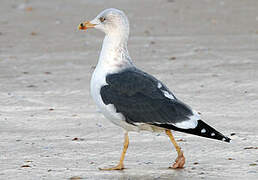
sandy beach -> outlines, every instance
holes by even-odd
[[[224,179],[257,179],[258,175],[258,27],[258,0],[197,0],[193,1],[181,0],[101,1],[79,0],[1,0],[0,13],[0,179],[16,180],[55,179],[110,179],[136,180],[151,179],[155,180]],[[140,68],[156,77],[167,85],[177,97],[201,113],[204,121],[232,139],[231,144],[177,132],[173,133],[185,153],[186,160],[185,169],[176,170],[168,169],[178,155],[165,134],[154,134],[147,132],[129,134],[130,144],[125,161],[126,170],[120,171],[99,171],[98,168],[116,164],[119,159],[123,142],[123,129],[112,124],[99,113],[90,95],[89,89],[90,79],[97,62],[104,34],[95,30],[84,32],[77,30],[77,25],[83,21],[92,19],[102,10],[111,7],[121,9],[126,13],[130,21],[129,53],[135,64]]]

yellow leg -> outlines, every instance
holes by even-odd
[[[176,150],[178,154],[178,156],[175,162],[171,168],[175,169],[178,168],[183,168],[183,167],[185,163],[185,158],[183,154],[183,152],[176,142],[170,130],[165,130],[166,133],[170,139],[176,149]]]
[[[122,170],[124,169],[124,165],[123,163],[125,156],[127,150],[129,145],[129,141],[128,132],[126,132],[124,136],[124,144],[123,151],[120,158],[119,164],[117,166],[109,168],[98,168],[101,170]]]

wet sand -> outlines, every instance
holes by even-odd
[[[73,178],[94,179],[170,179],[178,180],[189,179],[256,179],[258,175],[258,123],[257,118],[258,93],[258,1],[224,0],[217,1],[207,0],[186,1],[180,0],[106,1],[79,0],[75,1],[61,0],[36,0],[32,1],[2,0],[0,8],[0,170],[0,179],[69,179]],[[131,29],[129,44],[129,52],[136,65],[161,80],[174,92],[177,97],[202,113],[203,120],[233,140],[230,144],[176,132],[175,136],[184,151],[187,161],[184,169],[178,170],[168,169],[176,157],[176,152],[165,134],[137,133],[130,133],[130,144],[125,161],[126,170],[119,172],[98,171],[98,168],[116,164],[119,159],[123,141],[123,130],[112,124],[99,113],[89,93],[89,80],[96,64],[104,35],[96,31],[80,32],[76,30],[78,23],[94,18],[101,10],[112,7],[118,8],[125,11],[130,21]]]

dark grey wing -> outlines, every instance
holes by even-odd
[[[146,73],[134,68],[135,69],[128,69],[118,73],[108,75],[106,78],[107,85],[103,86],[100,91],[103,101],[106,105],[110,104],[114,105],[118,113],[122,113],[125,117],[127,122],[131,124],[141,123],[145,123],[161,127],[167,129],[171,129],[208,138],[230,142],[230,138],[225,136],[198,118],[199,116],[192,112],[191,108],[179,100],[159,81]]]
[[[103,86],[100,91],[103,102],[107,105],[112,103],[115,107],[117,112],[122,113],[126,118],[126,122],[133,124],[137,123],[160,124],[174,124],[179,123],[183,121],[189,120],[193,113],[191,109],[186,105],[177,99],[163,84],[153,77],[137,69],[128,69],[121,72],[114,74],[109,74],[106,78],[107,85]],[[165,93],[169,93],[170,97],[165,96]]]

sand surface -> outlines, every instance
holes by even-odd
[[[194,179],[257,179],[258,175],[258,52],[258,0],[197,0],[193,1],[181,0],[106,1],[74,0],[1,0],[0,5],[0,171],[0,179],[77,179],[122,179],[126,180],[145,179],[171,179],[175,180]],[[187,160],[184,170],[167,170],[177,156],[175,151],[165,134],[137,133],[130,133],[130,144],[125,161],[126,170],[119,172],[98,171],[98,167],[113,165],[118,162],[123,142],[123,130],[107,121],[97,110],[89,93],[89,80],[96,64],[104,35],[96,31],[80,32],[76,30],[78,23],[94,18],[102,9],[114,7],[124,10],[129,17],[131,28],[129,47],[130,54],[136,65],[164,82],[179,98],[201,113],[205,121],[232,139],[230,144],[175,132],[175,136],[185,153]]]

